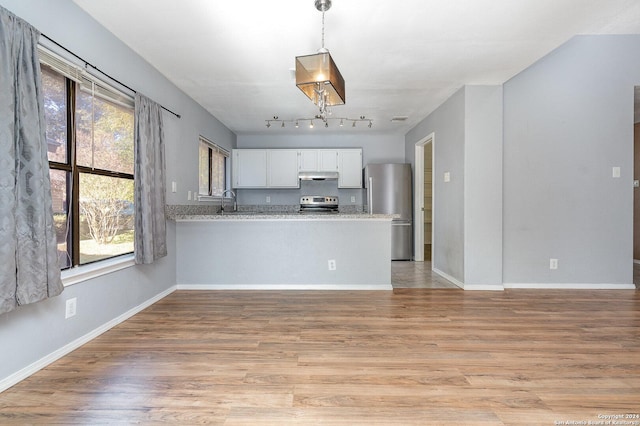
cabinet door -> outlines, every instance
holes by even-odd
[[[239,150],[233,150],[232,175],[232,180],[234,188],[263,188],[267,186],[267,150],[261,149],[241,149]]]
[[[303,149],[298,151],[299,155],[298,163],[298,167],[299,171],[318,171],[318,151],[314,149]]]
[[[332,149],[323,149],[319,150],[318,149],[319,165],[318,171],[338,171],[338,150]]]
[[[268,175],[268,187],[285,188],[299,188],[298,169],[298,150],[280,149],[277,150],[269,150]]]
[[[339,169],[338,188],[362,188],[362,149],[343,149],[338,151],[339,165]]]

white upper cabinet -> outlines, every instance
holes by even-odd
[[[362,149],[239,149],[233,150],[232,159],[232,184],[234,188],[300,188],[300,182],[298,176],[299,171],[310,172],[320,171],[325,172],[338,172],[338,188],[362,188]]]
[[[338,170],[339,174],[338,183],[338,188],[362,188],[362,149],[340,149],[338,152]]]
[[[310,171],[308,172],[318,171],[319,164],[318,157],[318,151],[313,149],[304,149],[302,150],[298,150],[298,165],[299,171]]]
[[[299,171],[306,171],[310,172],[319,171],[324,171],[333,172],[338,171],[338,149],[301,149],[299,152],[299,163],[298,161]]]
[[[232,163],[232,186],[235,188],[263,188],[267,187],[267,150],[263,149],[239,149],[233,150]]]
[[[338,150],[332,149],[318,149],[319,167],[318,171],[338,171]]]
[[[279,149],[277,150],[268,150],[268,187],[273,188],[299,188],[298,167],[298,150],[292,149]]]
[[[263,149],[238,149],[233,150],[232,161],[232,183],[234,188],[299,188],[298,169],[298,150],[294,149],[279,149],[275,150]]]

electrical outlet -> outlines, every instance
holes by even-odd
[[[271,203],[271,198],[270,196],[266,196],[266,203]]]
[[[328,270],[331,271],[335,271],[336,269],[336,261],[333,259],[329,260],[328,261]]]
[[[552,270],[557,270],[558,268],[558,259],[551,258],[550,260],[549,267]]]
[[[171,186],[172,190],[172,193],[176,193],[177,191],[177,182],[173,181],[172,182]]]
[[[76,297],[66,300],[66,302],[65,319],[66,319],[70,318],[76,315],[77,302],[77,298],[74,298]]]
[[[356,202],[356,198],[355,196],[351,196],[351,203],[355,203]]]
[[[187,200],[189,200],[190,202],[191,198],[191,192],[190,189],[187,193]]]
[[[444,172],[444,182],[450,182],[451,178],[450,176],[450,172]]]

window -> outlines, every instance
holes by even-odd
[[[85,264],[133,252],[134,203],[134,151],[133,136],[134,130],[133,99],[111,88],[103,82],[88,75],[57,57],[41,50],[42,73],[47,138],[54,216],[60,264],[62,269]]]
[[[227,186],[227,175],[229,152],[218,146],[212,142],[200,136],[199,149],[199,195],[204,196],[214,196],[221,197]]]

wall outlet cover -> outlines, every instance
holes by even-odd
[[[621,176],[621,168],[617,166],[616,166],[612,168],[612,177],[615,178],[620,178]]]
[[[66,300],[65,313],[65,319],[71,318],[72,317],[76,315],[77,303],[77,299],[76,297]]]

